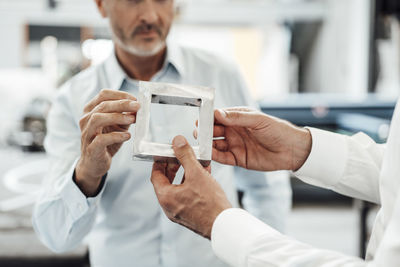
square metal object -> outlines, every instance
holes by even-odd
[[[149,141],[150,127],[150,108],[152,103],[173,105],[184,106],[199,107],[198,135],[197,138],[199,146],[192,146],[197,159],[204,165],[208,165],[211,161],[214,117],[214,103],[215,89],[207,87],[163,83],[145,82],[141,81],[139,84],[138,102],[140,103],[141,107],[137,113],[136,117],[135,134],[134,139],[133,156],[133,160],[168,161],[176,158],[171,144],[163,144]]]

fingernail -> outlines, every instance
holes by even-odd
[[[131,115],[127,115],[126,119],[128,123],[129,122],[134,122],[135,120],[135,116]]]
[[[129,105],[130,105],[131,108],[136,108],[138,106],[138,102],[134,101],[131,101]]]
[[[124,138],[130,138],[130,133],[124,133]]]
[[[187,143],[186,139],[182,136],[176,136],[173,141],[173,146],[174,146],[179,148],[185,146]]]

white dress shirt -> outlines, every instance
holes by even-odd
[[[33,225],[40,239],[51,249],[58,252],[66,251],[78,246],[86,236],[89,247],[91,266],[112,267],[136,266],[143,267],[167,266],[171,267],[204,266],[226,266],[213,253],[209,242],[186,229],[169,221],[162,212],[150,181],[152,162],[132,161],[134,130],[134,124],[130,129],[133,138],[122,146],[120,150],[114,157],[104,185],[99,195],[93,198],[86,198],[72,180],[75,165],[80,156],[81,133],[79,127],[79,121],[83,114],[83,107],[104,88],[126,91],[136,96],[138,82],[127,78],[113,53],[104,63],[82,72],[67,83],[58,93],[48,118],[48,132],[45,143],[46,150],[52,162],[48,177],[45,182],[43,193],[36,204],[33,217]],[[216,89],[215,106],[220,107],[240,105],[254,105],[240,74],[234,64],[207,53],[169,44],[165,63],[161,70],[153,77],[152,81],[210,86]],[[233,203],[237,206],[237,199],[234,175],[245,193],[244,204],[249,211],[278,228],[282,228],[290,205],[290,191],[287,180],[280,179],[257,172],[244,172],[240,169],[214,164],[211,169]],[[194,118],[188,113],[172,109],[167,113],[156,109],[152,113],[158,122],[150,125],[156,139],[157,133],[172,136],[177,128],[181,130],[180,134],[190,138],[194,129]]]
[[[299,178],[308,183],[333,190],[345,195],[373,202],[380,205],[380,209],[375,221],[365,260],[340,254],[336,252],[315,248],[292,239],[279,233],[241,209],[230,209],[225,211],[218,216],[213,226],[212,233],[212,245],[215,252],[221,259],[233,266],[259,267],[276,266],[287,266],[296,267],[313,266],[328,267],[344,266],[348,267],[363,266],[396,267],[400,266],[400,119],[400,106],[398,102],[392,122],[389,138],[386,145],[379,145],[367,136],[361,133],[351,137],[341,135],[310,128],[313,142],[311,153],[304,165],[296,174]]]

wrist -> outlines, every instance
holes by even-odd
[[[207,239],[211,239],[212,229],[216,220],[220,214],[221,214],[226,210],[233,208],[229,201],[224,202],[222,205],[215,209],[212,216],[211,223],[208,230],[207,229],[206,237]]]
[[[94,176],[85,171],[85,169],[81,167],[80,161],[78,161],[78,163],[75,169],[74,173],[73,180],[75,183],[86,197],[93,197],[98,194],[99,188],[102,183],[103,177],[105,176]]]
[[[308,158],[310,153],[311,153],[312,143],[312,139],[311,132],[306,128],[298,128],[296,141],[293,145],[292,158],[292,166],[291,170],[296,171],[302,167]]]

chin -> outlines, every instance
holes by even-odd
[[[145,57],[149,57],[157,55],[159,53],[165,48],[166,44],[164,41],[162,42],[158,42],[158,43],[151,46],[145,46],[147,47],[142,46],[126,45],[121,46],[121,48],[125,50],[127,52],[136,56]]]
[[[149,43],[146,43],[141,45],[137,45],[131,44],[124,42],[115,35],[113,33],[113,40],[115,43],[117,45],[126,52],[136,56],[143,57],[149,57],[157,55],[158,53],[164,49],[166,45],[166,41],[164,40],[160,40],[156,41],[155,40],[153,44]]]

